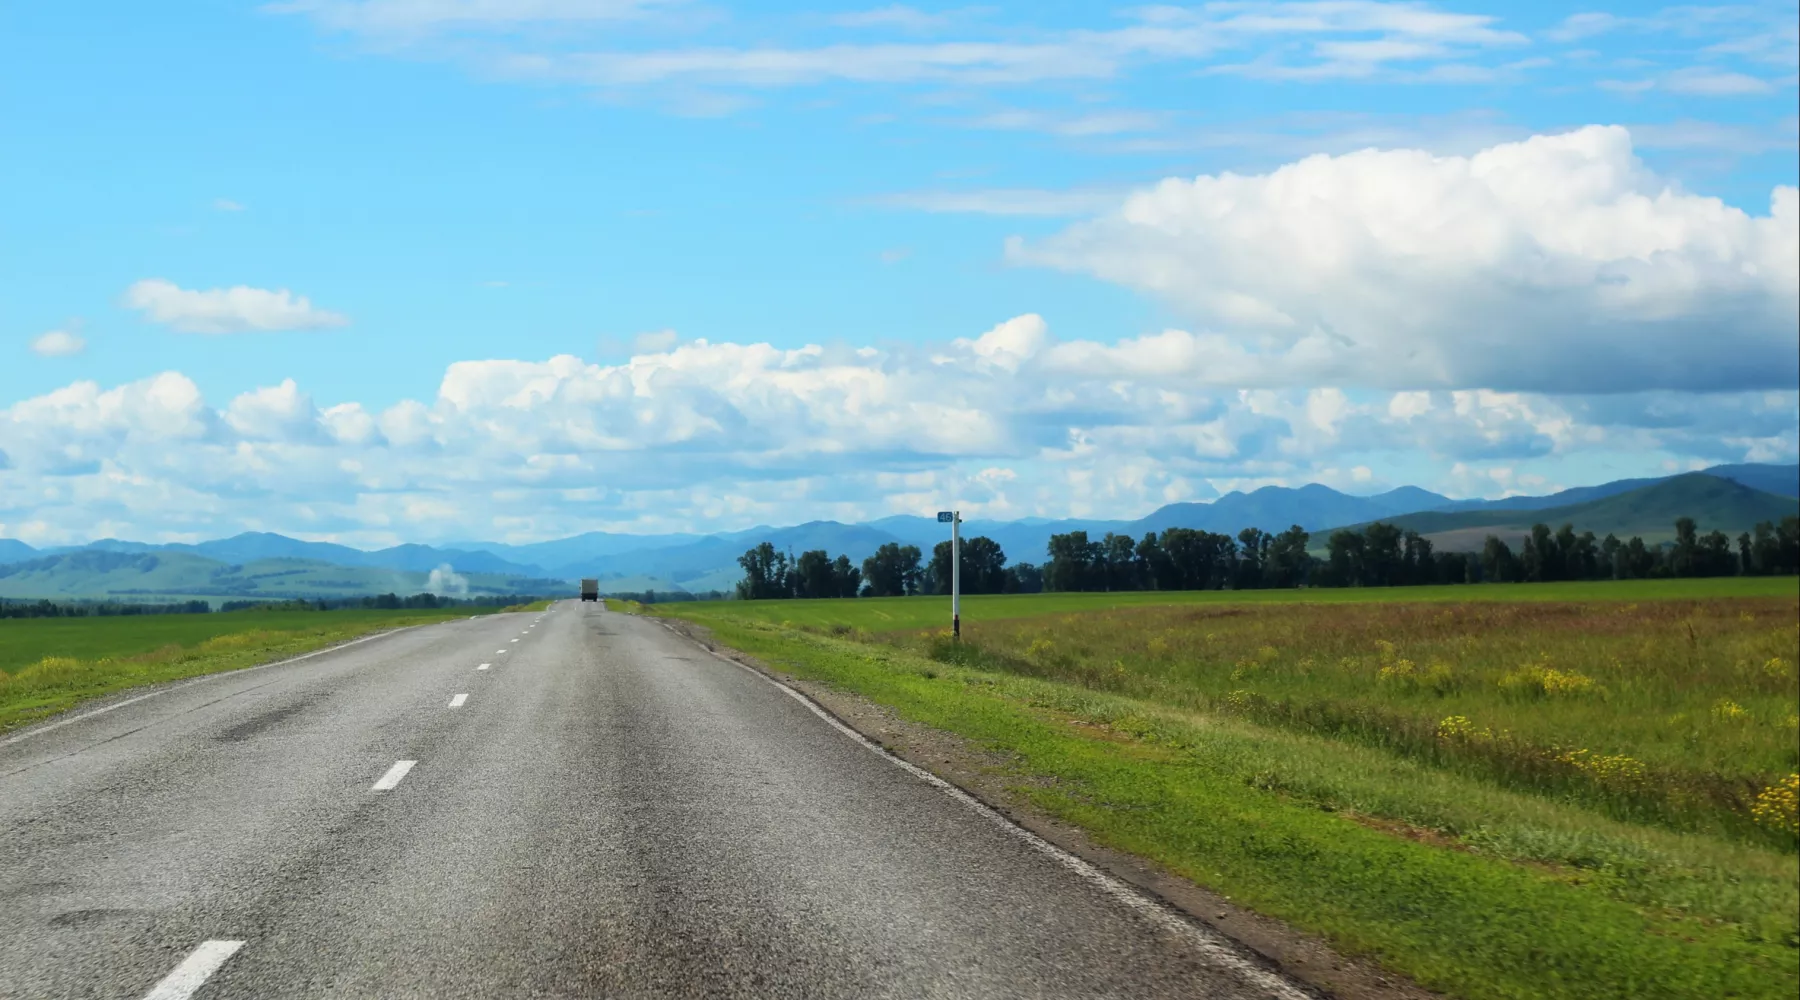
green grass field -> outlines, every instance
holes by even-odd
[[[228,613],[68,618],[0,619],[0,731],[74,707],[84,701],[132,687],[240,668],[299,654],[381,630],[495,611],[470,608],[431,610],[348,610],[324,612],[278,612],[255,610]]]
[[[932,599],[672,604],[651,610],[709,627],[720,640],[785,670],[881,701],[909,719],[964,735],[1014,760],[1015,793],[1097,837],[1456,997],[1781,997],[1800,987],[1800,880],[1790,775],[1800,766],[1795,650],[1800,644],[1800,586],[1793,578],[1252,593],[1071,595],[966,599],[963,643],[947,640],[947,601]]]
[[[1497,602],[1636,601],[1716,597],[1800,597],[1800,582],[1793,578],[1733,578],[1436,586],[1382,589],[1366,588],[1175,592],[1064,593],[965,596],[962,602],[963,619],[969,623],[1070,612],[1141,606],[1236,605],[1247,604],[1441,602]],[[694,602],[697,615],[728,607],[731,617],[824,628],[840,625],[868,631],[949,626],[950,598],[942,596],[853,600]],[[658,605],[658,613],[684,615],[677,604]]]

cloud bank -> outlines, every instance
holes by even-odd
[[[1037,242],[1013,241],[1013,261],[1080,272],[1159,295],[1226,336],[1166,338],[1141,346],[1142,361],[1119,372],[1147,377],[1154,371],[1202,379],[1440,389],[1487,388],[1556,392],[1793,388],[1800,368],[1800,191],[1775,188],[1767,215],[1751,215],[1658,178],[1633,155],[1629,132],[1616,126],[1591,128],[1494,146],[1466,158],[1395,149],[1310,157],[1264,175],[1171,179],[1131,195],[1118,210]]]
[[[451,364],[434,397],[372,410],[352,401],[322,406],[290,379],[214,404],[193,381],[175,371],[108,388],[86,380],[0,410],[10,467],[0,470],[0,534],[54,542],[98,536],[196,538],[260,528],[370,543],[483,536],[522,541],[590,530],[681,530],[928,511],[954,500],[980,516],[1138,515],[1162,503],[1272,482],[1368,485],[1355,466],[1383,469],[1423,456],[1492,494],[1495,472],[1539,461],[1631,452],[1715,461],[1794,461],[1800,400],[1792,390],[1701,395],[1666,391],[1580,397],[1474,390],[1252,389],[1129,376],[1194,348],[1181,331],[1110,343],[1056,339],[1041,318],[1028,314],[951,343],[890,349],[692,342],[609,366],[571,356]],[[1442,473],[1422,485],[1455,488]]]

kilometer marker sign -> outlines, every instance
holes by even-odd
[[[940,511],[937,515],[938,523],[947,523],[951,524],[952,556],[952,634],[954,639],[960,639],[960,511]]]

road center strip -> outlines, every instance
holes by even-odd
[[[399,760],[372,786],[372,791],[386,791],[394,789],[415,765],[417,762],[413,760]]]
[[[144,996],[143,1000],[187,1000],[234,954],[243,946],[244,941],[228,940],[208,940],[195,949],[188,957]]]

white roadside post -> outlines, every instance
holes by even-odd
[[[952,537],[952,634],[954,639],[960,639],[960,511],[945,511],[938,514],[939,522],[950,522]]]

